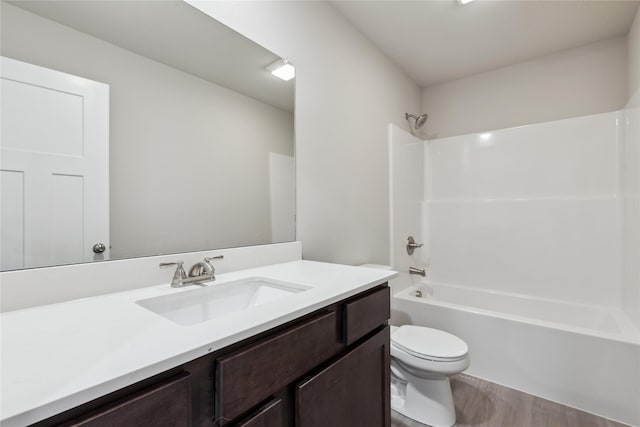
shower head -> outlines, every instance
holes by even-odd
[[[428,118],[428,115],[426,114],[421,114],[416,120],[415,124],[415,128],[418,129],[422,127],[426,122]]]
[[[416,130],[421,128],[426,122],[428,118],[428,114],[423,114],[419,116],[416,116],[412,114],[406,113],[405,114],[405,118],[409,123],[411,125],[409,121],[409,117],[415,119],[415,122],[413,128],[417,129]]]

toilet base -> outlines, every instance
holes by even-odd
[[[424,424],[435,427],[451,427],[456,422],[455,408],[449,378],[447,377],[428,379],[416,377],[407,373],[402,373],[408,377],[408,381],[392,376],[391,408],[402,415]]]

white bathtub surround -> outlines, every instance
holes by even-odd
[[[431,169],[426,172],[432,193],[428,201],[428,234],[431,253],[431,281],[559,299],[566,301],[619,306],[621,299],[620,274],[620,230],[618,185],[619,179],[617,124],[621,113],[614,112],[540,124],[428,141]]]
[[[622,240],[623,259],[622,280],[622,295],[623,307],[636,326],[640,331],[640,178],[640,89],[632,98],[623,113],[620,123],[622,139],[622,148],[620,152],[621,172]]]
[[[558,199],[528,199],[433,201],[429,204],[431,260],[431,279],[438,282],[551,298],[571,302],[619,306],[621,300],[619,232],[619,201],[613,195],[592,198]]]
[[[390,195],[390,234],[391,238],[390,259],[391,265],[402,274],[406,274],[411,266],[423,268],[428,258],[428,246],[424,240],[422,223],[423,219],[422,203],[423,193],[423,141],[398,127],[392,124],[388,125],[389,139]],[[409,256],[406,249],[408,236],[413,236],[417,243],[422,243],[426,245],[415,251],[413,255]],[[407,280],[392,282],[395,291],[401,290],[403,285]]]
[[[261,277],[273,281],[289,282],[308,289],[280,299],[277,303],[267,304],[188,326],[175,323],[137,304],[138,301],[165,295],[191,292],[193,287],[173,288],[167,283],[150,287],[3,313],[0,318],[1,336],[1,423],[3,427],[28,425],[124,387],[282,324],[387,281],[397,274],[391,271],[298,260],[285,263],[220,274],[211,287],[222,286],[231,281],[252,277]]]
[[[405,291],[392,300],[392,321],[396,324],[410,323],[441,329],[457,335],[469,344],[471,360],[470,374],[631,425],[640,425],[640,236],[640,120],[632,102],[626,110],[474,134],[432,140],[424,143],[422,234],[428,249],[429,266],[427,279],[400,274],[400,289],[413,285],[419,287],[427,299],[411,299]],[[418,174],[404,180],[411,183],[422,177]],[[408,260],[396,258],[399,267]],[[416,227],[419,221],[404,226]]]
[[[289,243],[272,244],[146,257],[43,268],[0,272],[0,307],[2,312],[38,306],[151,286],[170,282],[174,271],[167,269],[159,269],[158,263],[183,260],[186,268],[197,262],[202,261],[205,256],[224,255],[224,259],[214,261],[217,274],[278,263],[300,260],[302,252],[301,242],[287,242]]]
[[[471,288],[464,289],[428,284],[424,286],[433,293],[431,297],[417,299],[414,295],[416,288],[410,287],[393,296],[393,305],[402,315],[401,322],[447,330],[467,342],[472,362],[466,373],[481,378],[630,425],[640,425],[638,402],[640,394],[640,347],[633,333],[614,311],[605,314],[600,307],[560,306],[554,301],[533,300],[531,305],[519,297],[493,294]],[[529,309],[526,315],[509,313],[524,304]],[[549,313],[566,317],[570,324],[562,323],[563,318],[549,319]],[[583,323],[579,326],[571,311],[580,313]]]

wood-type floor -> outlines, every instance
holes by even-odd
[[[457,375],[452,378],[451,382],[456,410],[457,422],[454,426],[461,427],[621,427],[626,426],[585,412],[515,390],[473,377],[465,375]],[[391,427],[423,427],[424,425],[392,411]]]

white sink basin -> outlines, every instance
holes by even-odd
[[[140,300],[135,303],[180,325],[191,325],[273,302],[311,288],[306,286],[257,277],[253,277],[219,284],[215,283],[205,287],[197,287],[191,290],[169,295]]]

